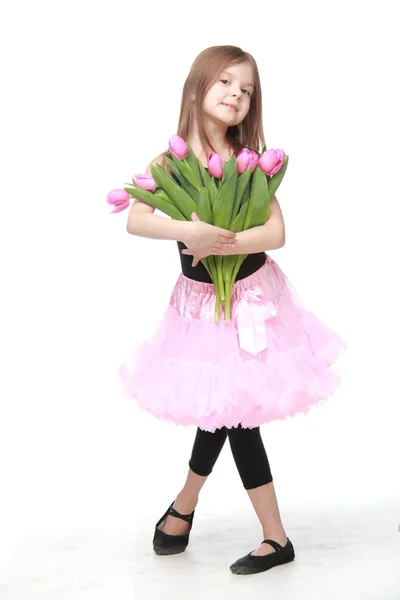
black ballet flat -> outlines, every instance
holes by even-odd
[[[158,555],[169,555],[181,553],[185,550],[189,542],[189,538],[193,523],[194,511],[189,515],[182,515],[172,507],[175,501],[174,501],[165,513],[159,520],[156,525],[153,541],[153,546],[154,552]],[[164,532],[157,527],[165,520],[168,515],[179,518],[189,523],[189,529],[187,533],[183,535],[171,535]]]
[[[283,548],[277,541],[266,539],[261,543],[268,543],[273,546],[276,551],[264,556],[255,556],[250,553],[239,559],[229,567],[233,574],[246,575],[253,574],[265,571],[275,566],[289,562],[294,560],[295,554],[293,546],[288,537],[287,542]]]

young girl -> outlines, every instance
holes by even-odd
[[[293,560],[295,552],[281,521],[270,466],[260,433],[260,424],[306,412],[314,405],[330,396],[340,381],[330,368],[345,345],[338,335],[303,306],[280,267],[266,252],[283,246],[285,242],[284,220],[276,196],[271,199],[269,219],[265,224],[237,234],[202,222],[194,212],[191,221],[184,222],[155,215],[153,207],[139,200],[133,201],[126,229],[133,235],[177,241],[182,270],[173,289],[168,307],[155,334],[127,357],[119,369],[124,393],[137,400],[140,406],[158,418],[184,425],[196,425],[197,429],[186,482],[174,501],[155,526],[153,550],[160,555],[182,553],[187,546],[200,491],[211,472],[227,438],[241,479],[262,526],[263,541],[258,548],[234,562],[229,569],[236,574],[253,574]],[[218,152],[225,161],[245,147],[257,151],[265,145],[262,123],[262,97],[258,68],[252,55],[235,46],[214,46],[205,50],[195,59],[184,85],[177,134],[187,141],[202,164],[207,167],[209,152]],[[201,259],[211,255],[226,255],[248,254],[237,275],[232,294],[232,321],[224,321],[222,308],[219,324],[214,322],[215,288]],[[159,163],[166,168],[165,151],[149,164],[146,173],[151,175],[151,164]]]

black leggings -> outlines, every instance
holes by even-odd
[[[273,481],[269,463],[261,436],[259,427],[251,429],[239,426],[235,428],[221,428],[212,433],[198,428],[197,431],[189,464],[190,469],[195,473],[201,476],[207,476],[211,473],[226,440],[229,436],[230,447],[240,476],[245,489],[252,489]]]

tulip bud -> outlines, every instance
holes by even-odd
[[[258,153],[254,151],[250,151],[252,152],[252,156],[251,158],[248,166],[252,166],[251,167],[253,173],[255,169],[258,164],[259,158]]]
[[[237,169],[239,174],[243,173],[247,168],[248,164],[248,154],[249,152],[247,148],[243,148],[237,156]]]
[[[150,192],[154,192],[156,188],[156,183],[154,179],[151,175],[144,174],[140,174],[133,177],[133,181],[136,186],[146,190]]]
[[[208,155],[208,170],[210,175],[218,179],[222,178],[223,170],[223,158],[217,153],[213,152]]]
[[[114,209],[109,212],[114,213],[121,212],[130,206],[130,197],[127,191],[123,189],[115,189],[110,192],[107,196],[107,203],[114,206]]]
[[[175,135],[170,138],[169,143],[169,147],[172,153],[176,155],[180,159],[185,158],[188,154],[189,150],[183,138],[178,135]]]
[[[279,149],[271,149],[264,152],[261,157],[258,164],[261,169],[266,175],[271,176],[275,175],[281,168],[284,162],[285,154],[283,150]]]
[[[243,173],[250,166],[253,172],[256,167],[258,163],[258,154],[254,151],[250,150],[247,148],[243,148],[237,157],[237,168],[239,174]]]

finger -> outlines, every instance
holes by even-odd
[[[229,239],[235,238],[237,234],[236,233],[228,230],[221,230],[221,237]]]
[[[238,242],[237,238],[229,237],[227,237],[223,235],[222,235],[218,237],[218,241],[224,243],[233,244],[231,243],[236,243]]]
[[[191,217],[193,221],[198,221],[200,220],[196,212],[192,212]]]

